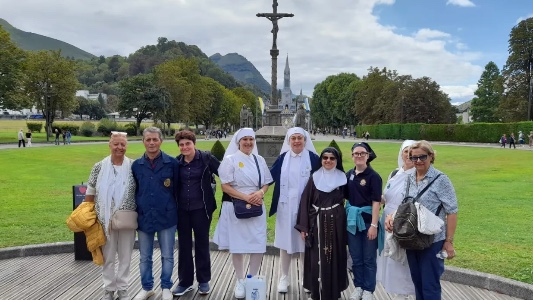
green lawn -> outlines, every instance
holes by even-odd
[[[533,151],[436,145],[437,155],[435,166],[449,175],[455,187],[459,201],[458,227],[455,239],[457,257],[447,264],[495,274],[533,284],[533,250],[533,234],[529,233],[528,225],[533,218],[533,171],[529,165],[533,159]],[[42,147],[0,150],[0,164],[2,168],[0,175],[0,247],[5,247],[63,241],[71,241],[73,237],[65,225],[65,220],[72,209],[72,185],[87,181],[92,165],[108,154],[107,144],[75,145],[68,147]],[[396,165],[399,143],[370,143],[379,157],[371,164],[384,179]],[[340,141],[345,169],[354,166],[349,157],[351,143]],[[142,143],[130,143],[127,156],[134,158],[139,157],[144,151]],[[161,149],[175,156],[178,152],[175,142],[165,141]],[[273,242],[275,218],[268,218],[268,240]],[[198,149],[210,149],[214,141],[198,141]],[[327,146],[327,142],[315,142],[316,148],[320,150]],[[216,225],[218,210],[212,225],[212,233]],[[267,194],[266,199],[271,197],[272,187]],[[220,201],[220,186],[217,197]]]

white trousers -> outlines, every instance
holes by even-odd
[[[127,290],[130,270],[131,257],[132,255],[135,238],[135,230],[114,230],[110,229],[109,236],[103,249],[104,264],[102,268],[102,277],[105,290],[110,291]],[[118,269],[115,273],[115,262],[118,261]]]

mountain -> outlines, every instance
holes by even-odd
[[[10,35],[13,42],[19,47],[24,50],[34,51],[43,50],[60,50],[63,57],[71,57],[75,59],[82,59],[87,60],[95,57],[94,55],[65,42],[56,39],[33,33],[20,30],[12,26],[5,20],[0,18],[0,24]]]
[[[219,53],[215,54],[208,58],[215,63],[226,72],[230,74],[237,80],[245,84],[253,85],[259,88],[264,94],[269,95],[271,91],[271,86],[263,77],[255,67],[252,63],[242,56],[237,53],[230,53],[223,56]]]

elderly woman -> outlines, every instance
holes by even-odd
[[[309,133],[299,127],[293,127],[288,130],[279,156],[270,170],[275,183],[271,207],[269,216],[271,216],[277,213],[276,221],[274,245],[280,249],[280,264],[282,275],[279,281],[277,289],[279,293],[284,293],[288,292],[289,281],[288,277],[292,254],[299,253],[300,257],[300,261],[304,261],[305,246],[299,232],[294,228],[302,193],[307,183],[312,172],[316,171],[320,165],[320,161],[312,142]],[[303,272],[303,267],[299,270]],[[299,276],[302,277],[303,273]]]
[[[457,222],[458,205],[454,188],[449,178],[441,172],[433,167],[436,154],[429,142],[422,140],[411,145],[409,152],[409,158],[414,164],[416,172],[408,176],[406,180],[409,187],[406,196],[414,197],[439,175],[426,192],[423,193],[419,199],[420,204],[438,215],[444,222],[441,233],[435,234],[432,246],[423,250],[406,250],[407,258],[412,279],[415,287],[416,299],[429,300],[441,299],[441,291],[440,278],[444,270],[444,260],[437,257],[438,252],[445,251],[448,260],[456,257],[453,243]],[[386,226],[389,231],[392,227],[392,218],[387,218]]]
[[[106,238],[106,243],[103,249],[104,262],[102,273],[104,293],[103,300],[114,300],[116,291],[118,295],[118,299],[123,300],[130,299],[128,293],[128,283],[131,259],[135,237],[135,228],[127,229],[117,229],[112,227],[113,214],[119,211],[129,211],[134,212],[136,208],[134,195],[136,186],[131,170],[132,160],[125,156],[127,145],[127,134],[123,132],[112,132],[109,143],[110,155],[94,165],[88,180],[85,201],[90,202],[95,202],[95,208],[98,219],[104,230]],[[117,272],[115,272],[115,263],[118,259],[118,266]]]
[[[376,276],[377,266],[376,261],[378,245],[378,224],[382,193],[382,180],[378,173],[370,167],[370,162],[376,158],[376,155],[368,143],[363,142],[352,145],[352,158],[356,166],[345,174],[348,178],[346,211],[347,215],[348,246],[352,262],[352,271],[354,275],[354,283],[355,289],[354,293],[350,296],[350,300],[372,300],[376,284]]]
[[[346,215],[343,205],[344,201],[345,187],[347,181],[342,164],[342,159],[338,151],[332,147],[328,147],[321,152],[321,168],[314,172],[308,181],[302,195],[295,228],[300,232],[302,240],[306,240],[305,251],[303,284],[305,288],[311,291],[311,300],[336,300],[340,298],[342,291],[348,287],[348,280],[346,266],[347,255],[346,250]]]
[[[255,145],[255,134],[252,128],[243,128],[235,133],[225,153],[224,158],[219,167],[218,172],[221,183],[222,191],[227,194],[233,199],[243,200],[249,205],[261,206],[263,213],[259,216],[242,219],[236,217],[234,206],[230,201],[223,201],[220,217],[214,235],[214,242],[218,245],[220,250],[228,249],[231,254],[237,280],[234,291],[236,299],[245,299],[245,290],[244,281],[245,275],[244,254],[250,254],[249,270],[247,274],[257,275],[261,264],[263,253],[266,253],[267,231],[266,216],[263,198],[268,189],[268,184],[273,180],[264,158],[258,155]]]
[[[416,142],[412,140],[407,140],[402,143],[399,151],[398,160],[398,168],[393,171],[390,175],[383,192],[383,200],[385,204],[382,216],[383,222],[387,215],[393,214],[404,198],[405,186],[405,182],[407,177],[415,172],[414,165],[409,159],[409,147]],[[410,271],[407,263],[403,264],[389,257],[385,257],[383,252],[377,259],[377,279],[388,293],[398,294],[395,299],[409,299],[408,297],[415,294],[414,286],[410,275]],[[391,235],[390,232],[385,234]]]

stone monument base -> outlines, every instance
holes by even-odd
[[[279,155],[282,147],[287,130],[284,126],[264,126],[255,132],[256,138],[256,145],[258,152],[265,160],[268,166],[271,167]]]

